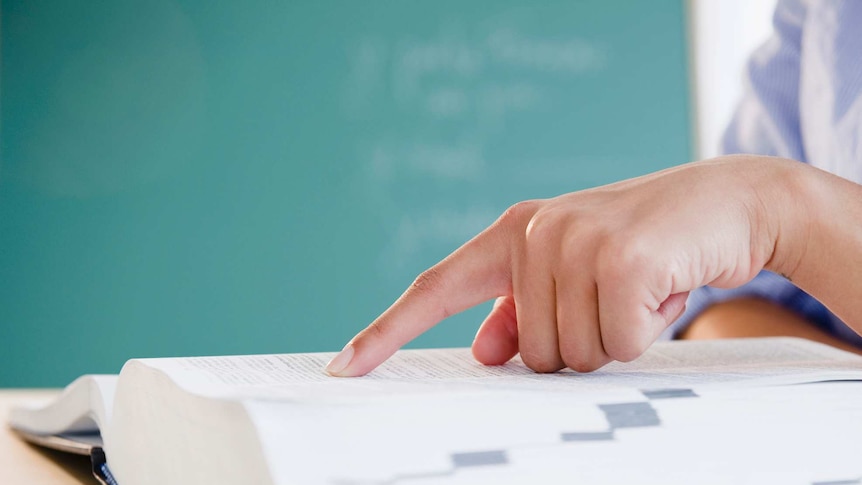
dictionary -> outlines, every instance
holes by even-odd
[[[752,477],[776,483],[819,483],[862,476],[854,445],[862,429],[862,357],[821,344],[794,338],[756,338],[724,340],[659,342],[632,363],[614,362],[590,374],[566,370],[549,374],[534,373],[517,358],[502,366],[484,366],[474,361],[468,348],[403,350],[364,378],[331,378],[322,370],[333,353],[134,359],[124,365],[119,375],[87,375],[74,380],[55,400],[13,408],[8,423],[22,438],[40,445],[94,456],[94,470],[103,482],[122,485],[167,484],[367,484],[644,483],[751,483]]]

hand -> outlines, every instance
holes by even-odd
[[[731,156],[690,164],[619,183],[549,199],[521,202],[511,207],[495,223],[418,278],[394,304],[349,343],[326,369],[337,376],[360,376],[375,368],[403,345],[448,316],[497,296],[497,302],[477,333],[472,349],[477,360],[488,365],[503,364],[519,352],[525,364],[537,372],[551,372],[567,367],[583,372],[594,370],[613,360],[629,361],[641,355],[683,311],[688,292],[701,286],[734,287],[748,282],[773,258],[778,234],[785,234],[792,229],[782,225],[781,210],[797,210],[781,188],[784,173],[792,172],[800,163],[774,158],[747,156]]]

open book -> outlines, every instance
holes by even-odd
[[[862,477],[862,462],[857,455],[862,433],[862,383],[796,384],[816,382],[862,380],[862,357],[801,339],[772,338],[658,343],[634,363],[613,363],[589,375],[565,370],[554,374],[534,374],[518,360],[494,368],[475,363],[468,349],[403,350],[366,378],[330,378],[321,371],[332,353],[148,359],[130,360],[118,376],[82,376],[50,404],[14,409],[8,423],[26,439],[65,449],[104,449],[108,462],[101,467],[106,480],[124,485],[163,484],[266,484],[593,483],[749,483],[762,471],[773,473],[763,483],[814,483]],[[807,452],[824,457],[821,469]]]

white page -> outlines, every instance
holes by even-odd
[[[612,403],[648,405],[658,418],[654,424],[613,429],[611,439],[563,441],[563,433],[599,434],[608,430],[610,422],[598,410],[604,397],[595,393],[593,406],[582,400],[525,398],[518,395],[504,401],[477,398],[453,402],[415,400],[410,405],[378,403],[372,406],[311,406],[312,414],[300,404],[257,402],[247,404],[257,423],[277,483],[330,484],[521,484],[525,483],[654,484],[757,484],[772,483],[808,485],[833,480],[855,480],[862,476],[862,462],[858,458],[858,444],[862,436],[862,382],[842,382],[732,390],[716,388],[699,391],[693,397],[652,400],[633,396],[625,403],[610,395]],[[503,456],[501,463],[457,465],[456,455]]]
[[[24,403],[12,409],[9,416],[9,423],[12,427],[37,434],[48,435],[75,432],[94,432],[104,428],[110,421],[117,379],[117,375],[83,375],[67,386],[59,396],[47,402],[43,400],[33,403]]]
[[[522,395],[508,393],[485,395],[460,395],[455,399],[434,395],[406,397],[362,403],[338,404],[314,403],[287,403],[276,401],[248,401],[245,405],[255,424],[276,483],[322,484],[327,483],[379,483],[399,477],[447,478],[450,474],[453,454],[462,455],[507,447],[526,448],[557,442],[562,431],[606,432],[608,424],[603,414],[591,401],[600,395],[543,396],[540,392]],[[612,391],[602,394],[609,402],[625,402],[643,397],[632,391]]]
[[[560,477],[568,477],[576,483],[605,484],[629,483],[648,484],[810,484],[834,481],[857,480],[862,474],[862,464],[858,457],[858,445],[862,432],[862,385],[855,383],[821,383],[802,386],[706,391],[699,398],[650,402],[662,420],[659,426],[619,431],[614,441],[572,446],[550,446],[544,449],[516,450],[510,456],[513,467],[525,472],[542,470],[548,478],[538,483],[561,483]],[[515,483],[505,478],[486,476],[472,483]],[[503,470],[489,470],[489,475]]]
[[[678,437],[694,443],[705,434],[736,437],[732,420],[692,436],[685,423],[672,427],[663,425],[686,416],[685,408],[677,414],[664,415],[678,402],[706,403],[705,399],[651,399],[647,393],[663,389],[702,396],[707,392],[755,385],[862,377],[862,358],[812,342],[784,338],[724,341],[659,343],[633,363],[615,363],[588,375],[569,371],[542,375],[531,372],[517,359],[505,366],[487,367],[475,363],[468,349],[401,351],[371,375],[355,379],[328,378],[321,369],[333,354],[302,354],[142,360],[142,364],[163,370],[183,389],[197,394],[241,401],[253,422],[276,483],[330,484],[395,483],[516,483],[529,477],[533,481],[556,483],[561,476],[571,477],[573,459],[579,476],[590,478],[583,483],[626,483],[630,469],[646,473],[657,453],[665,460],[674,453],[686,457],[694,451]],[[611,409],[616,405],[646,410],[646,414],[623,418],[640,420],[634,428],[617,429]],[[749,469],[731,466],[732,472],[720,473],[707,462],[705,471],[719,483],[731,473],[752,473]],[[657,474],[671,483],[680,478],[670,467]],[[724,413],[720,406],[695,414],[694,424],[701,423],[706,412]],[[482,460],[493,462],[505,458],[505,464],[481,464]],[[614,456],[623,457],[624,461],[607,462]],[[662,425],[646,425],[657,419]],[[548,463],[541,460],[559,455]],[[609,466],[617,467],[600,475]]]
[[[559,392],[703,386],[781,384],[829,380],[862,378],[862,357],[809,341],[789,338],[664,342],[656,344],[640,358],[630,363],[611,363],[598,371],[587,374],[565,371],[552,374],[535,374],[517,358],[503,366],[483,366],[474,361],[469,349],[441,349],[400,351],[368,376],[350,379],[332,378],[324,373],[323,368],[334,353],[205,357],[170,359],[144,359],[142,363],[162,370],[187,391],[203,395],[236,399],[269,399],[299,401],[361,400],[410,394],[514,392]]]

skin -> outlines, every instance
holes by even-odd
[[[819,342],[862,355],[862,350],[836,338],[820,329],[795,313],[772,302],[757,298],[742,298],[712,305],[699,315],[680,336],[681,339],[710,339],[773,336],[786,336],[803,338]]]
[[[862,186],[802,163],[771,157],[736,155],[684,165],[631,180],[548,199],[521,202],[511,207],[493,224],[435,266],[422,273],[395,303],[350,342],[326,369],[334,376],[360,376],[371,371],[406,343],[451,314],[497,297],[494,307],[479,329],[472,349],[477,360],[488,365],[503,364],[519,352],[525,364],[537,372],[551,372],[567,367],[582,372],[592,371],[613,360],[630,361],[642,354],[683,311],[688,292],[706,284],[725,289],[746,284],[763,268],[784,275],[823,303],[858,332],[862,330],[862,281],[857,276],[862,257]]]

